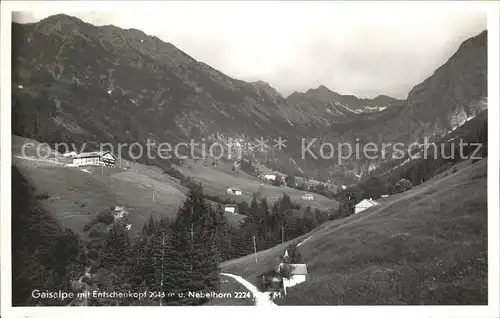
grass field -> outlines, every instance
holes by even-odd
[[[177,169],[184,175],[195,179],[203,184],[205,193],[212,195],[216,195],[225,199],[230,199],[238,202],[245,201],[250,202],[254,193],[259,193],[261,197],[266,197],[271,205],[285,193],[290,196],[292,201],[303,206],[311,206],[312,209],[317,208],[321,210],[334,209],[338,208],[338,202],[318,194],[314,194],[314,200],[310,201],[301,201],[302,194],[309,192],[283,186],[262,185],[262,181],[255,177],[251,176],[240,170],[238,173],[232,171],[230,163],[221,162],[217,167],[205,166],[200,162],[196,163],[189,161],[182,166],[177,166]],[[226,190],[230,187],[236,187],[242,190],[242,196],[236,196],[226,195]]]
[[[374,207],[345,219],[337,220],[326,223],[314,231],[294,240],[296,243],[310,237],[299,249],[308,267],[308,277],[306,282],[289,289],[287,297],[277,300],[277,304],[286,305],[432,304],[487,304],[487,235],[486,158],[472,165],[463,164],[455,173],[448,173],[416,187],[405,193],[391,196],[380,206]],[[274,267],[288,242],[271,249],[259,252],[257,265],[252,255],[222,263],[223,271],[241,276],[255,284],[258,275]]]

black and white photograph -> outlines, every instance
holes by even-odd
[[[499,232],[498,79],[499,1],[446,2],[266,1],[221,2],[199,1],[102,1],[2,1],[2,129],[1,297],[2,317],[57,316],[61,306],[69,316],[85,307],[136,307],[168,315],[168,307],[197,306],[211,311],[220,306],[266,306],[268,315],[283,306],[310,316],[313,311],[299,311],[302,306],[326,307],[354,316],[377,315],[377,310],[391,310],[382,316],[499,317]],[[242,312],[238,307],[224,313],[233,316]]]

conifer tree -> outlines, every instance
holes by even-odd
[[[311,208],[310,206],[307,206],[304,213],[304,218],[306,219],[306,223],[308,228],[307,230],[309,231],[317,227],[318,225],[318,221],[315,214]]]
[[[125,270],[124,265],[126,261],[129,256],[130,246],[130,242],[127,231],[122,224],[114,224],[109,231],[105,244],[102,258],[103,266],[108,269],[117,271],[116,274],[120,276],[123,276]]]
[[[169,295],[176,292],[176,284],[178,283],[177,279],[183,275],[184,268],[179,268],[175,266],[176,262],[183,261],[178,259],[179,255],[174,250],[172,244],[172,234],[166,230],[160,230],[163,228],[159,226],[159,229],[156,233],[155,237],[156,247],[154,251],[155,259],[155,278],[157,287],[156,291],[160,291],[164,293],[165,297],[161,300],[160,304],[166,304],[176,298],[174,297],[171,299]]]
[[[247,216],[244,220],[241,226],[244,231],[246,238],[250,238],[254,236],[258,236],[259,226],[259,204],[257,200],[256,196],[254,196],[249,207]]]
[[[189,304],[191,300],[187,297],[187,293],[190,289],[191,285],[190,286],[193,266],[192,268],[192,260],[186,256],[191,250],[189,246],[191,244],[190,239],[190,233],[187,231],[182,231],[178,228],[172,229],[172,241],[171,239],[172,248],[171,253],[172,257],[169,263],[170,268],[170,272],[173,276],[172,285],[168,292],[174,293],[174,296],[167,299],[169,305],[174,305]]]
[[[143,226],[139,235],[139,236],[136,240],[132,250],[132,256],[130,261],[132,270],[132,274],[130,278],[132,286],[140,287],[142,283],[148,286],[155,286],[157,283],[156,279],[157,275],[155,266],[155,262],[157,257],[157,253],[160,244],[155,236],[157,226],[153,218],[151,216]]]
[[[263,197],[259,205],[259,213],[258,217],[259,225],[259,235],[262,239],[266,240],[269,232],[270,232],[270,225],[269,227],[270,220],[269,209],[268,205],[267,198]]]
[[[285,193],[284,193],[282,198],[280,200],[280,209],[281,211],[285,211],[290,209],[293,208],[293,205],[289,196]]]
[[[218,205],[216,211],[215,209],[216,222],[215,245],[220,257],[220,261],[223,261],[231,259],[232,251],[231,237],[230,228],[228,223],[227,218],[221,205]]]
[[[219,278],[219,262],[215,243],[215,239],[217,223],[217,218],[216,214],[210,206],[205,202],[202,187],[198,186],[190,191],[183,205],[180,209],[176,219],[172,226],[172,232],[174,239],[172,241],[173,249],[177,255],[174,266],[177,277],[176,287],[179,293],[193,291],[191,292],[214,290],[217,286]],[[195,302],[191,304],[196,304],[199,302]]]

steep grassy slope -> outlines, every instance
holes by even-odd
[[[299,242],[313,235],[298,248],[308,266],[308,281],[289,290],[288,296],[278,301],[281,304],[291,305],[384,304],[487,304],[487,227],[486,158],[457,172],[422,184],[406,193],[392,196],[380,207],[372,208],[351,217],[326,223],[323,227],[294,241]],[[257,276],[275,266],[286,244],[258,253],[258,265],[252,255],[224,263],[222,267],[225,272],[236,274],[255,282]]]

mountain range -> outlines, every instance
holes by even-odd
[[[405,101],[382,95],[370,100],[337,93],[323,85],[285,97],[264,81],[247,82],[232,78],[204,63],[196,60],[169,43],[135,29],[123,29],[113,26],[95,26],[74,17],[60,14],[29,24],[12,23],[13,50],[12,55],[13,133],[46,142],[105,143],[144,142],[148,139],[158,142],[172,142],[201,137],[224,136],[250,142],[257,138],[286,136],[290,145],[281,153],[266,154],[266,160],[286,173],[305,171],[308,175],[325,178],[339,165],[329,161],[311,161],[300,157],[300,139],[305,138],[317,138],[330,142],[400,142],[409,143],[449,132],[487,108],[487,31],[464,41],[453,56],[429,77],[410,91]],[[353,159],[347,163],[346,173],[367,174],[380,160],[365,161]],[[251,157],[263,159],[252,152]]]

